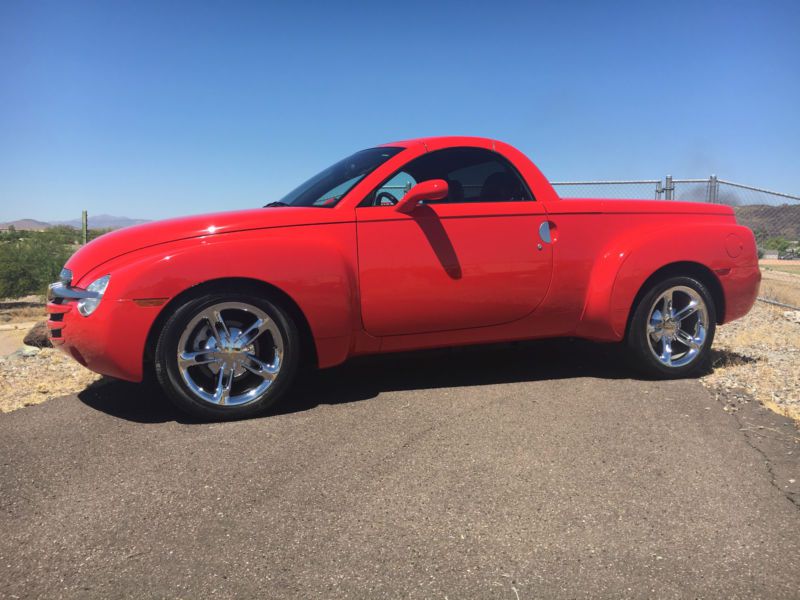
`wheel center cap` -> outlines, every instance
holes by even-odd
[[[664,333],[669,336],[674,336],[678,329],[678,325],[675,321],[671,320],[667,320],[663,326]]]

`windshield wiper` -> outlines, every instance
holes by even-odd
[[[262,206],[265,207],[285,207],[290,206],[290,205],[281,201],[275,201]]]

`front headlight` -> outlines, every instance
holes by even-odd
[[[85,290],[96,293],[96,297],[80,299],[77,304],[78,310],[80,314],[86,317],[92,314],[99,305],[105,292],[110,280],[110,275],[106,275],[92,282]]]

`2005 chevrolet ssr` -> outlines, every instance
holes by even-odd
[[[285,393],[301,363],[328,368],[356,355],[456,345],[563,336],[626,343],[632,357],[650,374],[665,377],[690,376],[706,362],[717,326],[745,315],[755,302],[760,278],[753,232],[737,224],[732,208],[720,205],[647,200],[562,200],[529,158],[507,144],[484,138],[438,137],[393,143],[357,152],[309,179],[281,200],[258,209],[194,216],[140,225],[106,234],[75,252],[50,290],[48,325],[53,344],[95,372],[138,383],[150,372],[177,406],[206,419],[242,418],[263,412]]]

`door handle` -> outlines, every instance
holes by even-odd
[[[542,241],[549,244],[551,243],[551,234],[549,221],[543,221],[539,227],[539,235]]]

